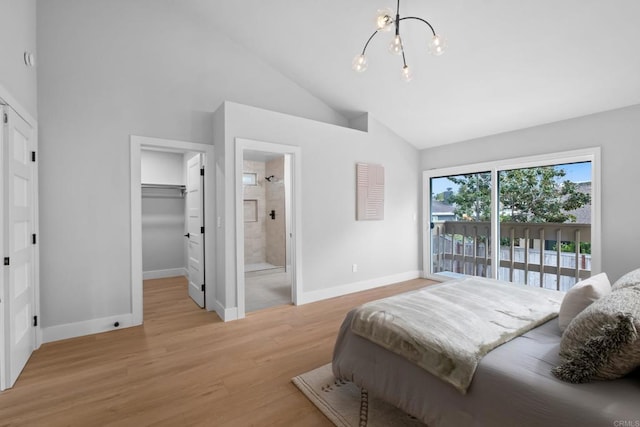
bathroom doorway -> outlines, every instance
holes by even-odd
[[[291,187],[290,172],[290,154],[251,150],[245,150],[243,156],[242,180],[244,232],[244,263],[245,311],[249,312],[292,303],[292,276],[290,242],[291,209],[290,204],[290,191]]]

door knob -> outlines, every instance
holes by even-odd
[[[189,238],[190,237],[190,233],[188,233],[183,236]]]

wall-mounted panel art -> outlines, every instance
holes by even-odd
[[[384,166],[376,164],[356,163],[356,170],[357,189],[356,210],[356,220],[384,220]]]

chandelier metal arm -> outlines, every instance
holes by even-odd
[[[375,31],[374,31],[372,35],[368,38],[367,42],[366,42],[362,51],[362,55],[364,55],[366,50],[368,46],[368,45],[373,38],[379,31],[377,30]]]
[[[431,29],[433,36],[437,35],[432,25],[427,21],[419,17],[415,17],[411,16],[412,17],[406,17],[398,19],[400,20],[400,21],[409,19],[413,19],[418,20],[424,23]]]
[[[397,0],[396,14],[396,18],[394,22],[395,26],[395,35],[398,36],[399,34],[399,22],[401,19],[399,13],[400,0]]]

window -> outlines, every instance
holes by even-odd
[[[242,182],[244,186],[256,186],[257,184],[257,174],[255,173],[248,173],[244,172],[242,176]]]
[[[424,172],[425,214],[424,265],[426,274],[453,276],[470,275],[489,277],[536,286],[566,290],[576,282],[599,271],[599,152],[599,148],[436,170]]]

